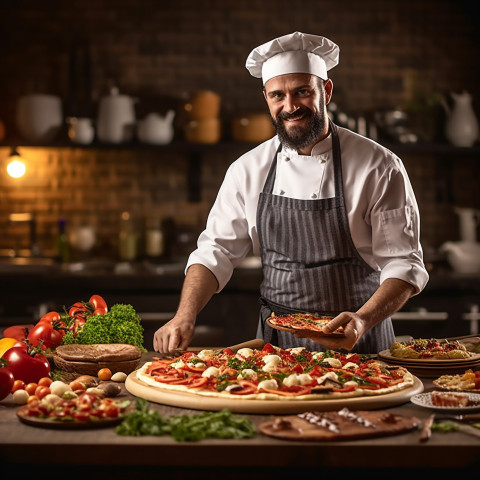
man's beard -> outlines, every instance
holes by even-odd
[[[278,116],[276,120],[272,117],[272,122],[275,128],[280,141],[285,147],[296,150],[301,150],[317,142],[321,133],[326,129],[326,119],[322,112],[315,113],[311,110],[306,108],[302,108],[293,114],[289,114],[285,112],[281,112]],[[290,127],[288,131],[285,126],[285,119],[291,117],[295,117],[304,112],[308,121],[303,127],[299,125]]]

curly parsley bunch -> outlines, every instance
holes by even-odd
[[[133,307],[127,304],[116,304],[111,307],[110,311],[105,314],[99,315],[92,315],[88,317],[86,322],[76,336],[70,330],[63,338],[63,344],[95,344],[122,343],[134,345],[138,347],[143,351],[147,351],[143,346],[143,334],[144,330],[139,317]]]

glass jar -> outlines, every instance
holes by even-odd
[[[158,218],[146,218],[145,243],[145,253],[147,257],[153,258],[157,258],[163,256],[165,252],[165,242],[164,233],[162,227],[162,221]]]

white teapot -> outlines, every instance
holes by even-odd
[[[471,147],[478,140],[479,134],[479,126],[478,121],[472,106],[472,96],[465,91],[459,94],[452,92],[450,95],[453,101],[452,108],[444,99],[442,103],[447,115],[447,120],[445,126],[445,134],[447,139],[452,145],[462,147]]]
[[[142,120],[138,122],[137,135],[140,141],[144,143],[161,145],[170,143],[172,141],[174,134],[173,122],[175,115],[175,110],[170,110],[163,116],[157,113],[150,113]]]

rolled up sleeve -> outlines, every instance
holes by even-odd
[[[401,167],[388,172],[388,186],[386,180],[378,182],[378,200],[372,210],[371,221],[373,243],[372,241],[374,259],[381,269],[380,281],[382,282],[388,278],[395,278],[403,280],[414,286],[416,294],[420,293],[428,282],[429,276],[423,261],[423,253],[420,241],[420,215],[413,191],[408,178]]]

